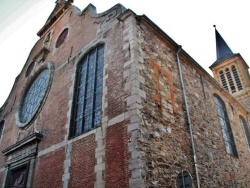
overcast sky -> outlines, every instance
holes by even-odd
[[[132,10],[139,15],[145,14],[177,43],[181,45],[186,52],[194,59],[210,74],[212,73],[208,68],[216,59],[215,38],[213,25],[215,24],[218,30],[229,46],[234,53],[240,53],[248,64],[250,61],[250,55],[248,47],[250,43],[250,30],[249,23],[250,14],[248,0],[209,0],[205,1],[197,0],[156,0],[152,1],[146,0],[94,0],[90,1],[86,0],[75,0],[74,4],[82,10],[90,3],[96,6],[98,14],[110,8],[115,4],[119,3]],[[31,49],[38,39],[36,34],[44,24],[54,8],[56,0],[0,0],[0,52],[1,56],[0,65],[0,108],[7,98],[13,85],[15,79],[20,72],[27,59]]]

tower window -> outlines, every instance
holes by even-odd
[[[223,136],[226,149],[227,153],[228,153],[234,156],[234,157],[238,157],[238,156],[234,140],[231,128],[229,121],[228,116],[225,105],[221,98],[217,95],[214,95],[214,99],[216,106],[218,116],[220,124],[222,130],[222,134]]]
[[[223,71],[220,71],[220,76],[222,84],[225,90],[226,89],[228,92],[228,86],[225,78],[224,73]]]
[[[243,132],[244,131],[247,142],[249,148],[250,150],[250,136],[249,129],[247,123],[243,117],[241,115],[240,117],[240,121],[243,128]]]
[[[236,84],[239,91],[243,89],[240,79],[238,75],[237,70],[235,66],[232,66],[232,73],[233,73]]]
[[[231,76],[231,73],[229,69],[226,69],[226,73],[229,85],[232,93],[235,93],[236,91],[236,90],[233,80]]]
[[[101,118],[102,108],[101,110],[102,102],[102,90],[103,74],[104,52],[104,46],[102,45],[93,49],[87,54],[81,60],[77,69],[76,85],[75,92],[73,110],[72,109],[71,129],[70,136],[73,137],[89,131],[101,125]]]

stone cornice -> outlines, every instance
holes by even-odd
[[[12,145],[1,152],[6,156],[13,152],[21,148],[26,145],[33,143],[39,142],[42,139],[43,135],[39,133],[33,132],[35,133],[33,133],[22,140],[13,145]]]

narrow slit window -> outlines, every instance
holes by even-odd
[[[232,73],[233,73],[236,84],[239,91],[243,89],[240,79],[238,75],[238,74],[237,70],[235,66],[232,66]]]
[[[3,131],[4,124],[4,120],[3,119],[0,123],[0,139],[1,139]]]
[[[229,69],[226,69],[226,73],[229,85],[232,93],[235,93],[236,91],[236,90],[233,80],[231,76],[231,73]]]
[[[228,86],[225,78],[224,73],[223,71],[220,71],[220,76],[223,87],[225,89],[228,91],[229,91],[228,88]]]
[[[232,131],[231,128],[228,116],[225,105],[221,98],[217,95],[214,95],[214,99],[216,106],[218,116],[220,124],[222,130],[222,134],[227,153],[228,153],[235,157],[238,157],[238,155],[235,144]]]
[[[103,75],[104,53],[104,46],[102,45],[93,49],[87,54],[83,57],[77,69],[76,85],[72,115],[71,126],[71,130],[70,137],[73,137],[89,131],[101,125],[102,105],[102,89]]]

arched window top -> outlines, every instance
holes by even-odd
[[[246,121],[244,117],[240,115],[239,117],[241,122],[244,122],[242,123],[247,124]]]
[[[225,107],[225,103],[224,102],[218,94],[214,94],[213,97],[214,95],[214,100],[217,106],[218,105],[219,105],[223,107],[224,109]]]
[[[220,74],[224,74],[223,73],[222,69],[221,71],[219,71]]]
[[[226,149],[227,153],[228,153],[234,156],[234,157],[238,157],[238,156],[234,140],[233,135],[231,128],[230,123],[227,112],[225,104],[221,98],[216,94],[213,95],[215,103],[218,116],[219,121],[221,128],[224,141],[224,142]]]

